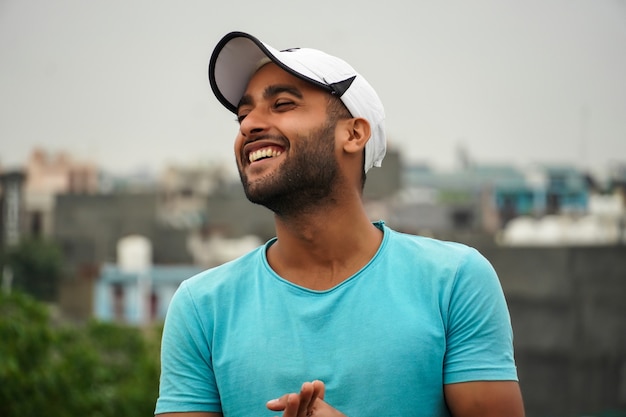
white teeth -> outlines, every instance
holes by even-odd
[[[250,153],[249,156],[249,161],[252,162],[256,161],[262,158],[271,157],[275,157],[281,155],[282,152],[269,148],[264,148],[266,149],[261,149]]]

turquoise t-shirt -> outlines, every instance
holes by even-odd
[[[443,394],[443,384],[481,380],[517,380],[508,310],[497,276],[489,262],[475,250],[465,245],[398,233],[381,224],[377,224],[384,232],[383,241],[377,253],[363,269],[334,288],[324,291],[314,291],[290,283],[273,272],[266,259],[266,249],[274,240],[236,260],[201,273],[182,283],[169,306],[162,343],[162,375],[156,413],[196,411],[222,412],[226,417],[275,416],[265,406],[265,402],[289,392],[298,392],[303,382],[319,379],[326,384],[326,402],[351,417],[384,416],[449,416]]]

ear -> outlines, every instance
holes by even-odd
[[[369,122],[363,118],[353,118],[351,119],[346,119],[341,121],[341,136],[343,140],[342,143],[343,150],[347,153],[352,154],[361,154],[365,146],[371,135],[371,128]]]

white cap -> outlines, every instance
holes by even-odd
[[[305,48],[293,48],[280,51],[245,33],[239,32],[230,32],[219,41],[212,54],[209,64],[209,78],[211,87],[218,100],[231,112],[236,113],[239,102],[244,93],[249,81],[258,68],[261,60],[267,57],[282,69],[299,78],[316,85],[339,97],[353,117],[362,117],[371,124],[371,135],[365,147],[365,163],[364,168],[366,172],[373,166],[380,167],[386,152],[386,144],[384,124],[385,115],[382,103],[372,86],[345,61],[315,49]]]

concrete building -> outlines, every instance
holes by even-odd
[[[572,167],[541,165],[535,165],[524,170],[504,165],[483,165],[469,164],[459,171],[438,172],[423,166],[408,167],[404,174],[404,187],[401,193],[393,203],[390,214],[396,221],[397,227],[412,230],[423,230],[424,224],[430,224],[430,229],[438,231],[469,230],[494,234],[514,218],[521,216],[538,217],[555,214],[581,214],[587,212],[590,189],[585,173]],[[409,197],[410,193],[423,195],[429,193],[431,201],[414,201]],[[424,216],[427,220],[419,221],[418,216]]]
[[[478,248],[492,263],[498,273],[507,299],[512,320],[519,378],[528,417],[557,416],[626,416],[626,245],[535,247],[500,247],[492,245]]]
[[[0,176],[0,249],[3,254],[12,247],[18,245],[25,232],[24,185],[25,175],[21,170],[2,172]],[[14,272],[9,265],[3,264],[1,270],[1,289],[6,292],[10,292],[13,285],[14,276]]]
[[[26,174],[22,171],[16,170],[4,172],[0,174],[0,187],[1,195],[0,215],[1,247],[6,248],[17,244],[26,232],[26,224],[25,219],[26,211],[24,201],[24,183],[26,179]]]
[[[69,153],[63,152],[52,154],[38,148],[33,150],[25,166],[26,180],[24,193],[25,199],[26,226],[30,235],[39,236],[51,236],[53,231],[54,202],[56,194],[84,194],[91,195],[99,192],[100,183],[97,167],[92,162],[74,160]]]

